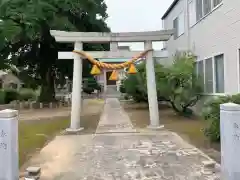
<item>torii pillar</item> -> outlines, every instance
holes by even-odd
[[[80,126],[81,111],[82,99],[82,95],[81,97],[82,91],[82,57],[75,53],[74,55],[73,76],[72,95],[71,102],[72,100],[71,109],[71,119],[70,128],[66,129],[67,132],[78,132],[84,129],[84,128]],[[75,42],[74,46],[74,50],[82,51],[82,42]]]
[[[156,87],[155,72],[153,55],[153,51],[149,51],[146,56],[146,70],[147,84],[148,100],[149,110],[150,120],[150,124],[148,127],[148,128],[153,129],[160,129],[164,127],[163,125],[160,126],[159,114],[158,107],[157,92]],[[152,41],[145,41],[144,44],[145,50],[150,49],[152,49]]]

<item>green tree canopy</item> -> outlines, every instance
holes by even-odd
[[[41,92],[39,100],[43,102],[46,101],[51,101],[55,99],[54,85],[56,79],[63,79],[65,75],[70,75],[72,72],[72,61],[68,60],[58,63],[57,61],[59,49],[70,49],[72,45],[60,44],[56,43],[55,39],[51,36],[50,31],[52,29],[69,31],[102,32],[110,31],[105,22],[107,16],[106,9],[106,5],[103,0],[28,0],[6,0],[0,2],[0,19],[2,20],[0,23],[0,48],[1,68],[5,68],[12,64],[17,66],[23,79],[31,81],[41,86]],[[108,46],[84,44],[84,50],[105,49]]]

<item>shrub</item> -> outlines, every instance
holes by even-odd
[[[236,95],[231,97],[229,96],[220,96],[212,99],[205,103],[203,107],[202,114],[203,118],[207,121],[207,126],[204,130],[204,134],[208,137],[209,137],[211,141],[219,141],[220,139],[220,104],[226,103],[232,101],[232,99],[236,98],[237,96],[239,99],[240,95]]]
[[[95,78],[91,77],[87,78],[86,78],[83,83],[83,91],[88,94],[90,94],[94,92],[94,90],[96,90],[100,91],[102,89],[100,85],[96,80]]]
[[[88,94],[92,94],[93,93],[95,89],[91,87],[85,87],[87,88],[83,88],[83,91]]]
[[[240,94],[234,94],[236,95],[232,95],[231,100],[231,102],[238,104],[240,104]]]
[[[124,95],[124,100],[129,100],[129,96],[128,95]]]
[[[18,94],[17,90],[11,89],[6,89],[4,90],[5,94],[5,98],[4,103],[6,104],[8,104],[12,101],[20,99],[19,98],[19,92]]]
[[[185,54],[181,54],[175,56],[173,65],[170,67],[168,75],[167,74],[167,79],[168,95],[164,95],[168,100],[176,112],[184,115],[188,115],[192,114],[192,110],[188,107],[191,107],[195,105],[201,97],[202,90],[203,90],[201,82],[197,75],[195,71],[194,65],[195,59],[193,56],[188,56]],[[160,91],[161,93],[161,88]]]
[[[37,95],[34,90],[25,88],[24,88],[20,90],[19,93],[19,100],[24,101],[32,100],[36,100],[37,96]]]
[[[178,113],[182,115],[191,115],[192,111],[190,107],[194,106],[201,97],[202,87],[201,83],[200,78],[198,78],[195,72],[194,64],[195,60],[193,56],[188,56],[183,53],[183,54],[175,56],[173,65],[169,67],[165,67],[159,64],[155,64],[156,80],[157,95],[158,101],[164,101],[169,102],[174,110]],[[138,73],[135,75],[128,75],[124,82],[124,86],[128,95],[132,97],[136,102],[143,101],[147,101],[147,85],[146,76],[145,63],[140,63],[142,64],[137,65]]]
[[[127,75],[127,78],[123,81],[123,85],[127,94],[128,95],[132,97],[134,101],[138,102],[147,101],[147,95],[146,84],[143,77],[145,72],[145,67],[143,63],[137,66],[138,72],[137,74],[131,74]]]
[[[121,93],[126,93],[126,90],[124,85],[124,81],[122,81],[119,89]]]
[[[0,90],[0,104],[5,104],[5,92],[2,90]]]

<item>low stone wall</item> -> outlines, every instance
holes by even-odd
[[[21,102],[13,102],[9,104],[4,104],[0,105],[0,110],[8,109],[25,110],[37,109],[48,108],[55,108],[66,107],[70,107],[71,105],[71,98],[67,98],[61,97],[57,99],[60,101],[55,102],[45,103],[33,102],[29,101]],[[90,99],[99,98],[103,98],[106,96],[102,94],[84,94],[82,97],[82,99]]]
[[[50,108],[55,108],[68,107],[72,104],[71,103],[70,101],[66,102],[65,101],[53,102],[47,103],[31,102],[28,101],[24,102],[14,102],[10,104],[6,104],[0,105],[0,110],[8,109],[25,110],[37,109]]]

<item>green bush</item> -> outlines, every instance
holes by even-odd
[[[34,90],[25,88],[21,89],[19,92],[19,96],[18,100],[22,101],[35,100],[36,100],[37,96],[37,95]]]
[[[129,96],[128,95],[124,95],[124,100],[129,100]]]
[[[167,86],[169,91],[168,93],[168,97],[167,97],[172,106],[175,111],[181,114],[186,115],[191,115],[192,111],[190,108],[191,107],[195,105],[201,97],[201,92],[202,94],[203,90],[200,78],[197,75],[194,68],[195,58],[192,56],[188,56],[185,54],[181,54],[179,55],[177,54],[174,59],[174,61],[173,65],[169,68],[169,72],[167,76]]]
[[[216,97],[210,100],[205,103],[202,110],[202,114],[203,118],[207,121],[207,126],[204,130],[204,134],[208,137],[209,137],[211,141],[219,141],[220,139],[220,104],[223,104],[231,101],[236,97],[240,97],[239,95],[235,95],[231,97],[229,96],[222,96]]]
[[[120,87],[120,89],[119,89],[121,93],[126,93],[126,89],[124,85],[124,81],[122,81]]]
[[[96,90],[100,91],[101,89],[101,87],[99,83],[97,82],[95,78],[91,77],[87,78],[86,78],[83,83],[83,91],[88,94],[90,94],[94,92],[94,90]]]
[[[92,94],[93,93],[95,89],[91,87],[87,87],[83,88],[83,91],[88,94]]]
[[[5,92],[2,90],[0,90],[0,104],[5,104]]]
[[[231,102],[238,104],[240,104],[240,94],[234,94],[236,95],[232,95],[231,100]]]
[[[174,111],[182,115],[191,115],[192,111],[190,107],[194,106],[201,97],[202,89],[202,85],[200,80],[196,75],[194,66],[195,60],[193,56],[188,56],[184,54],[178,54],[174,57],[174,61],[173,65],[169,67],[165,67],[159,64],[155,64],[156,83],[157,93],[157,97],[158,101],[165,101],[170,103]],[[146,74],[145,63],[140,63],[142,64],[137,65],[138,73],[133,75],[128,75],[124,82],[124,86],[127,94],[134,98],[132,99],[138,102],[141,101],[147,101],[147,87]]]
[[[143,63],[137,66],[138,70],[138,73],[136,74],[131,74],[127,75],[127,78],[123,81],[123,85],[125,89],[125,91],[127,95],[132,97],[134,101],[138,102],[142,102],[147,101],[147,92],[146,83],[143,82],[144,80],[143,76],[145,76],[145,67]]]
[[[5,104],[8,104],[12,101],[20,99],[19,98],[19,94],[17,90],[11,89],[6,89],[4,90],[5,94],[5,101],[4,99]]]

